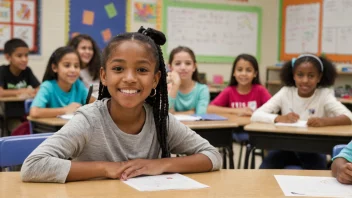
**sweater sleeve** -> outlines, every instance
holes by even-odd
[[[262,106],[254,112],[251,118],[251,121],[254,122],[259,122],[274,123],[275,118],[279,115],[277,113],[280,111],[282,103],[282,100],[285,96],[287,92],[287,88],[284,87],[268,101]]]
[[[195,114],[205,114],[207,113],[207,109],[210,101],[210,95],[208,87],[206,85],[202,85],[199,92],[199,100],[197,102],[195,110],[196,110]]]
[[[169,114],[169,127],[168,142],[170,147],[170,151],[175,154],[183,154],[190,155],[194,154],[199,153],[206,155],[211,161],[213,166],[212,170],[219,170],[221,166],[221,156],[217,150],[217,149],[213,147],[210,143],[188,127],[181,123],[176,119],[175,119],[173,115]]]
[[[70,170],[71,164],[70,158],[74,158],[79,156],[89,139],[88,135],[92,129],[90,124],[87,119],[83,114],[77,113],[74,117],[57,132],[46,140],[31,153],[24,162],[21,171],[22,181],[29,182],[50,182],[65,183],[68,174]]]

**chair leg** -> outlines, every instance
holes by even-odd
[[[251,169],[255,169],[255,152],[256,148],[254,146],[252,149],[251,164]]]
[[[249,161],[249,157],[252,150],[251,144],[249,143],[247,143],[246,147],[246,151],[244,165],[244,169],[248,169]]]

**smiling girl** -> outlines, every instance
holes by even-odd
[[[168,80],[170,84],[169,93],[169,107],[171,113],[178,112],[189,114],[205,114],[210,100],[210,94],[207,85],[199,83],[197,67],[195,55],[193,51],[189,47],[179,46],[171,51],[169,59],[169,68],[173,71],[168,73]]]
[[[222,91],[211,103],[208,108],[208,113],[226,113],[235,114],[241,116],[251,116],[253,111],[260,107],[269,100],[271,96],[267,89],[261,85],[259,77],[259,70],[258,63],[255,57],[248,54],[239,54],[236,58],[233,64],[229,86]]]
[[[81,66],[80,77],[83,82],[87,88],[92,84],[93,86],[93,92],[92,97],[93,95],[96,99],[98,96],[99,85],[100,79],[99,80],[100,62],[100,51],[96,43],[93,38],[88,35],[84,34],[81,34],[74,37],[69,41],[68,46],[70,46],[74,47],[77,51],[81,60]]]
[[[329,87],[333,85],[337,74],[335,67],[331,62],[324,58],[309,54],[302,54],[297,58],[290,61],[286,62],[281,70],[281,80],[286,85],[265,104],[252,115],[251,121],[273,123],[277,122],[292,123],[302,120],[307,121],[307,125],[311,127],[317,127],[341,125],[351,125],[352,113],[334,97],[333,91]],[[305,169],[326,169],[326,156],[322,154],[285,151],[270,151],[268,155],[264,160],[260,168],[283,168],[289,165],[298,165]],[[280,115],[277,113],[281,111]]]
[[[30,114],[31,117],[55,117],[59,115],[72,113],[85,103],[87,97],[88,91],[82,82],[78,79],[80,74],[80,60],[78,55],[74,48],[70,47],[60,47],[54,51],[50,58],[46,68],[42,83],[38,92],[32,103]],[[93,97],[90,101],[94,101]]]

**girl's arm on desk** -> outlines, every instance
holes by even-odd
[[[173,158],[151,159],[136,159],[128,161],[120,162],[109,162],[105,161],[95,162],[71,162],[71,167],[67,177],[66,181],[73,181],[86,180],[94,178],[104,178],[119,179],[124,180],[141,175],[157,175],[161,174],[165,172],[174,173],[201,172],[204,172],[212,170],[212,163],[208,157],[202,154],[195,154],[191,156]]]
[[[32,95],[36,93],[35,90],[29,88],[15,89],[3,89],[3,87],[0,87],[0,97],[16,97],[22,94],[25,94]]]

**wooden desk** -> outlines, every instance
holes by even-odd
[[[1,130],[3,134],[1,134],[1,136],[5,136],[10,135],[10,131],[8,128],[8,119],[15,118],[21,118],[26,115],[25,114],[24,105],[24,101],[29,98],[21,97],[0,97],[0,108],[2,109],[3,113],[3,118],[4,122]]]
[[[264,149],[283,150],[303,152],[313,152],[320,153],[331,154],[334,146],[338,144],[345,144],[351,141],[352,135],[352,125],[344,126],[316,127],[311,127],[303,128],[293,127],[275,126],[274,124],[258,123],[252,123],[245,126],[244,130],[248,132],[252,149],[247,149],[250,150],[246,153],[245,164],[245,168],[248,168],[248,162],[250,153],[252,152],[254,147]],[[254,164],[250,165],[253,169]],[[251,161],[254,163],[254,160]]]
[[[0,102],[22,102],[30,98],[16,97],[0,97]]]
[[[209,188],[189,190],[175,190],[148,192],[140,192],[118,180],[99,180],[74,182],[63,184],[39,183],[25,183],[21,182],[19,172],[4,172],[0,173],[0,187],[1,185],[0,197],[18,197],[37,198],[58,197],[62,198],[73,197],[104,197],[108,198],[113,197],[151,198],[175,198],[186,197],[199,198],[212,197],[231,198],[235,197],[258,198],[256,197],[269,198],[284,197],[284,194],[275,179],[274,175],[290,175],[313,176],[331,176],[331,171],[316,171],[294,170],[223,170],[214,172],[195,174],[187,174],[185,175],[197,181],[210,186]]]
[[[343,98],[338,98],[339,101],[344,104],[350,104],[351,106],[352,102],[352,98],[347,98],[349,99]]]

